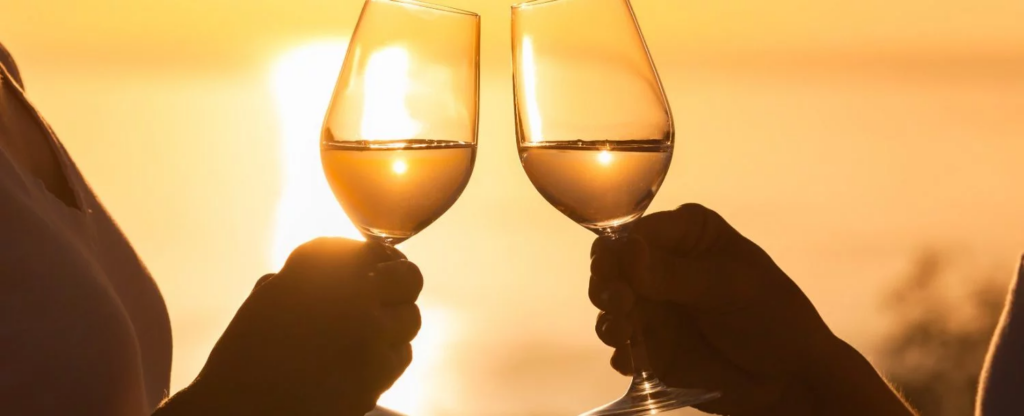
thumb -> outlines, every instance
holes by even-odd
[[[627,276],[634,291],[645,298],[672,302],[681,305],[700,309],[731,308],[743,303],[750,289],[741,284],[744,275],[735,261],[728,261],[721,257],[711,256],[694,256],[682,257],[660,250],[651,250],[643,239],[632,237],[625,243],[626,249],[622,251],[621,260],[624,274]]]
[[[252,290],[254,292],[271,279],[277,275],[274,273],[268,273],[258,279]]]
[[[733,242],[739,234],[718,213],[699,204],[689,202],[671,211],[658,212],[638,219],[632,227],[631,234],[643,238],[653,251],[662,250],[681,257],[686,257],[693,254],[713,252],[724,248],[726,244]]]

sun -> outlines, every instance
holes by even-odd
[[[346,41],[325,41],[302,46],[282,55],[273,68],[271,81],[280,119],[282,147],[283,191],[279,202],[271,258],[275,269],[279,269],[296,246],[320,236],[337,236],[363,240],[361,234],[349,220],[335,199],[325,178],[319,155],[320,130],[347,47]],[[429,416],[437,413],[431,404],[431,390],[447,386],[439,385],[442,355],[453,334],[451,318],[445,309],[433,306],[425,300],[419,302],[422,316],[422,328],[413,344],[415,359],[405,373],[378,402],[381,406],[408,414]],[[363,124],[370,134],[384,140],[407,135],[419,126],[412,121],[394,117],[404,109],[404,102],[389,95],[390,90],[371,76],[367,85],[375,93],[367,99]],[[381,55],[378,74],[388,75],[388,71],[407,71],[409,57],[400,49],[385,49]],[[397,160],[391,167],[396,174],[405,174],[410,168],[404,160]]]

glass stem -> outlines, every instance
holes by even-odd
[[[649,390],[660,383],[652,369],[649,362],[645,341],[642,332],[643,319],[639,309],[639,299],[634,307],[635,311],[632,318],[634,326],[634,329],[629,342],[630,350],[634,372],[632,390],[640,389],[645,390]],[[606,231],[606,234],[613,240],[618,240],[626,238],[629,233],[629,224],[624,224],[620,226]]]
[[[649,390],[661,383],[658,379],[650,365],[645,341],[641,330],[642,320],[639,314],[636,314],[634,318],[634,331],[629,342],[631,356],[633,367],[633,389]]]

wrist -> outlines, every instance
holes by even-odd
[[[866,358],[846,342],[833,335],[822,341],[807,355],[808,359],[800,370],[800,374],[814,397],[819,411],[829,414],[842,415],[858,415],[869,414],[881,416],[913,416],[914,413],[875,369]]]
[[[233,389],[210,386],[198,379],[192,384],[176,393],[161,404],[152,416],[213,416],[231,414],[240,414],[256,416],[266,414],[267,409],[263,409],[256,405],[256,401],[251,398],[247,399]]]

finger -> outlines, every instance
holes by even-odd
[[[397,364],[392,349],[378,340],[368,339],[361,339],[338,352],[342,355],[335,361],[336,365],[332,367],[326,362],[324,370],[333,372],[336,378],[333,383],[323,386],[331,387],[344,411],[339,414],[354,415],[362,415],[372,409],[380,395],[392,385],[400,372],[397,368]]]
[[[400,260],[407,260],[407,257],[399,250],[393,246],[386,245],[375,241],[368,241],[365,243],[367,252],[371,259],[379,263]]]
[[[671,300],[686,305],[704,300],[711,295],[711,290],[716,281],[724,278],[721,274],[725,270],[719,270],[718,265],[713,259],[697,258],[685,258],[662,252],[648,253],[644,255],[630,258],[625,266],[633,287],[643,296],[658,300]]]
[[[649,251],[645,240],[635,239],[626,248],[622,257],[623,274],[629,277],[631,288],[642,297],[655,300],[669,300],[683,305],[700,308],[719,307],[750,298],[760,285],[756,281],[748,284],[737,284],[745,279],[736,261],[727,261],[717,256],[695,256],[683,257],[662,251]]]
[[[595,329],[602,342],[611,347],[618,348],[627,346],[633,330],[632,320],[624,316],[618,316],[603,312],[599,312]]]
[[[765,408],[779,399],[786,384],[777,380],[761,378],[742,368],[723,354],[708,341],[694,321],[676,305],[661,303],[657,304],[645,304],[641,311],[645,323],[653,323],[652,317],[657,316],[661,319],[654,325],[645,325],[643,331],[650,363],[654,370],[666,384],[673,387],[710,390],[722,393],[722,397],[702,405],[701,409],[714,414],[762,414],[752,411]]]
[[[354,308],[369,307],[376,304],[376,298],[373,294],[372,279],[367,278],[377,262],[368,261],[367,245],[362,242],[340,238],[321,237],[300,245],[289,256],[279,273],[263,285],[276,285],[278,289],[273,297],[278,301],[291,307],[314,308],[321,310],[327,310],[332,319],[345,320],[344,315]],[[253,294],[258,295],[266,290],[260,290]]]
[[[420,329],[422,324],[420,311],[417,305],[409,303],[400,305],[382,308],[379,314],[383,327],[383,337],[388,344],[403,344],[411,342],[415,337]]]
[[[413,350],[411,344],[407,343],[393,346],[389,350],[390,358],[391,362],[388,368],[387,376],[383,381],[382,387],[378,393],[382,393],[390,389],[398,379],[402,376],[413,360]]]
[[[612,368],[621,374],[627,376],[633,375],[632,357],[631,357],[629,348],[618,348],[614,351],[610,361]]]
[[[620,252],[620,263],[621,273],[630,284],[632,288],[635,288],[641,295],[651,299],[659,300],[664,298],[664,294],[660,292],[661,288],[653,286],[652,254],[649,250],[645,240],[636,236],[632,236],[625,241]]]
[[[651,248],[668,249],[677,255],[684,256],[692,253],[708,251],[729,242],[739,234],[717,213],[699,204],[690,203],[683,205],[672,211],[658,212],[641,218],[634,223],[631,233],[644,239]]]
[[[412,362],[414,355],[412,344],[406,343],[392,348],[395,362],[396,373],[394,378],[397,380],[404,372]]]
[[[764,285],[763,281],[749,278],[743,271],[751,261],[757,262],[767,258],[763,251],[736,231],[717,213],[698,204],[686,204],[672,211],[652,214],[637,221],[631,235],[642,238],[647,248],[647,256],[623,256],[623,264],[634,288],[640,295],[663,300],[671,300],[692,307],[729,309],[741,306],[757,295]],[[637,254],[644,254],[638,248]]]
[[[360,391],[346,394],[338,394],[336,401],[339,409],[338,414],[349,415],[365,415],[371,412],[377,407],[376,403],[379,398],[380,393],[369,391]]]
[[[619,266],[618,256],[614,249],[602,249],[591,257],[591,263],[590,270],[591,274],[607,280],[612,280],[617,279],[620,271]]]
[[[674,387],[719,390],[744,383],[746,374],[736,366],[726,359],[706,340],[697,326],[678,306],[667,303],[648,303],[640,312],[644,323],[643,332],[649,363],[665,382]]]
[[[268,273],[258,279],[252,291],[255,291],[276,275],[275,273]]]
[[[386,369],[381,373],[385,376],[381,380],[377,393],[382,394],[391,388],[398,379],[402,376],[413,360],[413,350],[411,344],[406,343],[390,346],[387,352],[389,356],[389,363]]]
[[[406,303],[412,303],[416,301],[423,287],[424,282],[422,274],[417,265],[403,259],[380,264],[372,274],[373,281],[379,301],[384,305],[392,305]]]
[[[632,309],[635,302],[635,294],[627,281],[619,279],[601,279],[595,275],[591,275],[591,283],[588,292],[593,305],[601,310],[613,313],[625,315]]]
[[[321,276],[330,273],[342,273],[352,269],[361,262],[365,262],[366,247],[364,243],[348,239],[338,238],[321,237],[310,241],[301,245],[291,252],[280,273]]]
[[[609,237],[605,236],[601,236],[596,238],[592,244],[590,255],[592,259],[600,253],[607,252],[615,244],[613,239]]]
[[[588,294],[592,304],[600,310],[606,310],[610,301],[611,295],[611,290],[607,279],[603,279],[593,274],[591,274]]]
[[[601,310],[624,314],[632,308],[635,298],[629,287],[627,279],[623,272],[622,263],[620,259],[623,255],[629,255],[628,240],[624,239],[612,240],[606,237],[601,237],[596,240],[592,249],[590,298],[592,303]]]
[[[358,356],[350,358],[359,361],[347,361],[349,362],[358,362],[359,374],[364,381],[358,384],[365,384],[365,389],[376,395],[382,394],[395,382],[400,374],[404,371],[404,367],[396,354],[403,346],[398,344],[389,344],[383,339],[377,340],[368,340],[362,344],[362,353]]]
[[[637,272],[632,286],[642,294],[657,299],[670,300],[679,304],[700,310],[717,310],[721,312],[732,311],[750,304],[759,297],[772,296],[766,293],[771,280],[768,274],[751,275],[749,265],[744,256],[730,257],[705,257],[683,258],[657,253],[653,253],[647,272]]]

